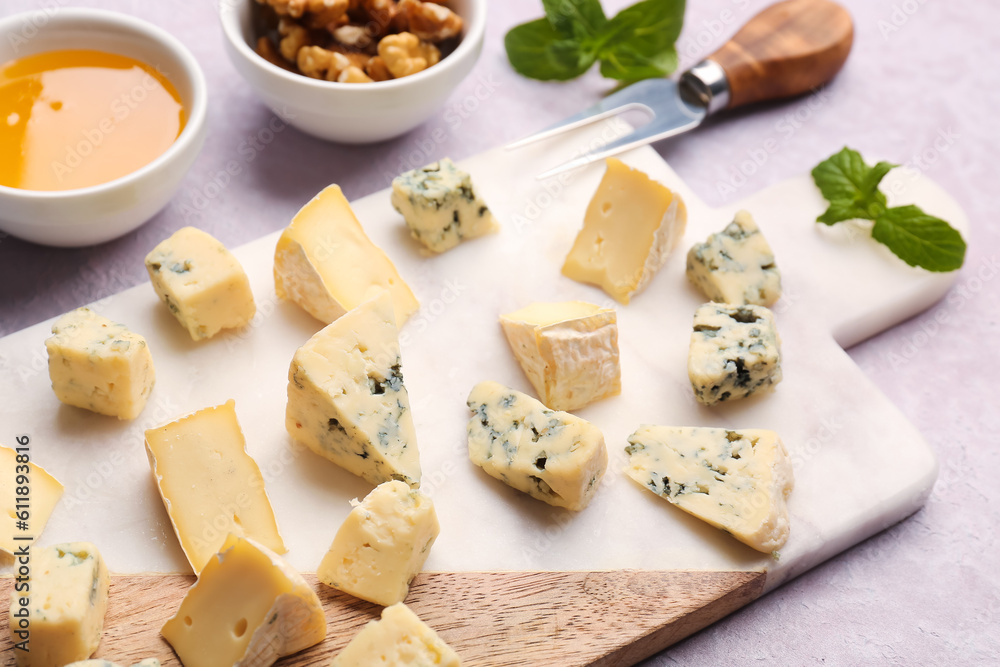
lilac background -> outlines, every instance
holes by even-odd
[[[922,431],[941,460],[941,476],[924,510],[649,661],[648,665],[746,664],[766,660],[779,664],[1000,664],[1000,577],[998,573],[1000,510],[996,362],[1000,358],[997,203],[1000,132],[997,128],[1000,5],[992,2],[908,0],[842,0],[856,19],[856,40],[851,59],[834,84],[816,96],[721,117],[696,132],[657,146],[659,151],[702,198],[717,206],[803,172],[847,143],[870,158],[909,164],[941,184],[966,207],[973,229],[968,258],[951,295],[927,313],[851,349],[851,356]],[[567,85],[527,81],[510,72],[501,45],[508,27],[541,14],[539,0],[497,0],[491,3],[486,45],[476,69],[437,117],[403,138],[371,146],[347,147],[321,143],[292,129],[282,130],[259,152],[247,143],[273,119],[227,62],[213,2],[3,0],[0,16],[38,7],[84,5],[128,12],[168,29],[189,47],[204,68],[210,88],[209,138],[204,151],[168,208],[139,230],[117,241],[89,249],[52,249],[0,238],[0,336],[146,280],[141,258],[155,244],[186,223],[202,227],[232,247],[283,227],[300,206],[325,185],[337,181],[351,200],[380,189],[412,159],[463,158],[525,134],[589,105],[611,86],[594,73]],[[694,63],[766,4],[766,0],[691,0],[679,46],[683,68]],[[232,159],[240,172],[220,189],[211,183]],[[609,13],[629,1],[604,0]]]

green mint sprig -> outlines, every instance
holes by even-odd
[[[943,220],[925,213],[917,206],[888,207],[886,196],[877,187],[889,171],[899,165],[881,161],[872,167],[867,165],[858,152],[846,147],[818,165],[811,171],[814,182],[830,205],[816,221],[829,225],[848,220],[862,219],[874,221],[871,233],[873,239],[883,244],[910,266],[918,266],[932,272],[948,272],[960,268],[964,262],[966,244],[960,233]]]
[[[679,63],[674,45],[682,29],[685,4],[684,0],[644,0],[624,9],[612,18],[607,19],[599,0],[542,0],[546,17],[516,26],[506,34],[505,45],[510,63],[516,71],[526,77],[543,80],[570,80],[583,74],[596,62],[600,62],[600,71],[604,77],[627,82],[665,76],[673,72]]]

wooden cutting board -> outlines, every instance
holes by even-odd
[[[955,277],[908,268],[856,226],[822,227],[813,222],[825,205],[806,174],[753,195],[738,204],[712,210],[697,198],[651,148],[634,151],[623,158],[683,195],[690,222],[682,244],[646,289],[619,312],[623,394],[578,411],[604,431],[611,460],[601,491],[580,514],[552,508],[502,485],[466,460],[466,395],[474,384],[487,378],[532,393],[500,331],[496,317],[534,301],[583,300],[615,306],[601,290],[563,278],[559,270],[602,172],[600,165],[541,183],[532,176],[628,129],[606,124],[517,152],[495,150],[462,162],[503,226],[500,234],[468,242],[441,256],[427,256],[411,241],[385,190],[352,203],[367,232],[391,257],[423,305],[400,332],[404,375],[412,405],[427,490],[433,497],[443,529],[409,601],[472,664],[632,664],[905,517],[923,505],[937,475],[937,462],[923,438],[864,376],[842,349],[910,317],[942,298]],[[365,496],[370,486],[291,442],[284,430],[285,386],[290,356],[321,325],[293,305],[276,301],[271,272],[276,233],[236,250],[251,279],[260,314],[249,328],[193,344],[145,283],[94,304],[96,310],[146,336],[156,364],[157,384],[146,410],[135,422],[120,422],[58,404],[49,387],[44,344],[51,321],[0,339],[0,444],[29,434],[33,458],[66,484],[66,492],[38,544],[93,540],[117,575],[103,656],[170,656],[156,629],[176,607],[185,578],[140,575],[189,571],[155,489],[143,447],[142,430],[233,397],[251,454],[259,463],[289,552],[286,559],[301,572],[314,572],[355,497]],[[626,438],[640,423],[774,429],[789,448],[797,483],[789,501],[791,535],[778,560],[753,551],[642,489],[622,474]],[[772,395],[709,409],[695,403],[685,372],[692,313],[703,299],[684,279],[685,249],[725,226],[738,208],[750,209],[769,240],[783,274],[784,297],[774,306],[782,339],[784,379]],[[915,203],[968,232],[960,206],[926,178],[894,171],[885,182],[891,203]],[[332,626],[329,640],[289,664],[306,664],[338,650],[375,609],[323,590]],[[152,630],[141,631],[138,618],[147,618]]]

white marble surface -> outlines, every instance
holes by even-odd
[[[871,157],[908,163],[932,177],[965,205],[973,226],[969,256],[955,288],[938,307],[849,351],[854,360],[922,432],[941,460],[941,475],[926,507],[918,514],[788,584],[758,602],[650,660],[649,665],[772,662],[780,664],[995,664],[1000,658],[1000,589],[996,567],[1000,460],[995,450],[997,393],[989,367],[1000,351],[997,321],[998,232],[990,216],[997,202],[995,157],[1000,151],[1000,135],[993,125],[998,103],[995,36],[1000,10],[992,3],[903,0],[845,1],[856,18],[856,48],[844,72],[831,87],[810,98],[731,115],[658,148],[678,173],[709,205],[724,206],[762,187],[808,171],[817,161],[847,143]],[[437,118],[407,137],[362,149],[323,144],[276,124],[245,87],[224,58],[211,2],[184,2],[6,0],[0,15],[35,7],[91,4],[133,13],[169,29],[190,47],[208,74],[212,94],[209,144],[171,206],[145,227],[122,240],[82,251],[51,250],[7,238],[0,241],[0,333],[10,333],[89,301],[111,295],[145,279],[141,258],[159,239],[188,222],[202,226],[232,246],[282,227],[301,203],[329,182],[340,182],[351,199],[378,190],[399,170],[441,155],[463,158],[549,123],[592,102],[609,86],[594,75],[568,85],[523,81],[509,70],[502,53],[502,35],[510,25],[541,14],[536,0],[492,2],[487,46],[478,67]],[[689,65],[766,3],[737,0],[691,1],[681,42],[682,64]],[[227,180],[226,165],[238,173]]]

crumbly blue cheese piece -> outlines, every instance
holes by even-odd
[[[603,435],[594,425],[574,415],[549,409],[536,399],[492,381],[478,383],[470,393],[467,403],[473,415],[468,424],[468,443],[470,459],[487,473],[514,488],[551,505],[576,510],[585,508],[596,492],[607,467],[608,458]]]
[[[639,484],[696,517],[733,535],[737,539],[760,552],[771,553],[783,547],[789,535],[789,520],[786,500],[794,485],[792,467],[785,447],[776,433],[766,430],[730,430],[714,428],[683,428],[643,425],[629,437],[625,450],[629,457],[626,473]]]
[[[155,381],[155,373],[149,348],[143,336],[130,331],[122,324],[114,322],[86,308],[80,308],[60,317],[52,327],[53,336],[45,341],[49,359],[49,371],[53,389],[58,399],[64,403],[121,419],[130,420],[138,416],[145,406]]]
[[[378,296],[350,311],[316,334],[296,352],[289,370],[286,428],[291,436],[325,458],[376,485],[397,478],[413,487],[419,486],[420,474],[419,456],[408,396],[403,380],[397,329],[390,295],[383,290]]]
[[[102,635],[110,582],[108,570],[97,548],[88,542],[73,542],[32,549],[28,591],[11,591],[9,627],[12,643],[26,642],[28,650],[13,650],[18,667],[54,667],[89,658],[97,650]]]
[[[207,233],[194,227],[184,227],[158,245],[145,257],[145,265],[155,291],[178,321],[195,341],[210,338],[223,329],[238,328],[247,325],[257,311],[247,275],[237,259],[216,239]]]
[[[621,376],[619,358],[617,318],[614,310],[579,301],[555,303],[536,303],[500,317],[500,324],[516,358],[544,404],[555,410],[573,410],[621,392]]]
[[[441,253],[454,247],[461,241],[496,231],[500,227],[486,205],[475,193],[470,175],[456,166],[450,159],[446,158],[424,167],[406,172],[393,180],[391,201],[396,210],[402,214],[412,236],[433,252]]]
[[[707,405],[744,398],[752,394],[770,390],[782,379],[780,341],[773,314],[762,305],[734,306],[716,303],[707,303],[698,308],[695,314],[688,359],[689,378],[697,400]]]
[[[696,286],[712,301],[737,305],[752,304],[770,306],[781,297],[781,277],[771,248],[749,212],[742,210],[737,212],[732,222],[721,232],[711,234],[705,242],[694,245],[688,253],[686,273],[690,281]]]
[[[357,634],[331,663],[333,667],[461,667],[461,660],[454,650],[446,644],[434,630],[428,626],[401,602],[383,609],[380,619],[371,621]]]

